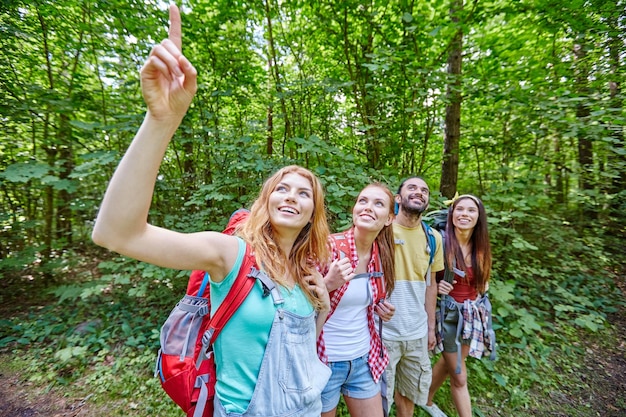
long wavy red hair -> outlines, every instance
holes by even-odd
[[[316,265],[325,263],[329,258],[329,250],[327,244],[329,233],[324,200],[324,192],[323,187],[317,176],[307,169],[296,165],[291,165],[282,168],[265,181],[258,197],[252,205],[248,219],[237,229],[237,234],[245,240],[254,249],[257,262],[275,282],[284,285],[286,276],[290,274],[316,308],[320,306],[316,297],[309,291],[305,276],[316,273]],[[268,203],[270,195],[286,174],[296,173],[307,179],[312,186],[314,207],[311,220],[300,232],[289,254],[285,254],[275,242],[268,209]]]

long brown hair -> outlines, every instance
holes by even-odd
[[[265,181],[258,197],[252,205],[248,219],[237,230],[237,234],[243,238],[254,250],[258,265],[262,267],[274,281],[282,285],[286,285],[285,276],[290,273],[316,308],[320,306],[318,299],[310,292],[305,276],[317,273],[315,265],[326,262],[329,257],[329,251],[327,244],[329,233],[324,201],[324,192],[320,181],[311,171],[296,165],[291,165],[282,168]],[[268,209],[268,203],[270,195],[285,175],[292,173],[297,174],[307,179],[312,186],[314,207],[311,220],[300,232],[289,254],[285,254],[274,240],[273,232]]]
[[[453,214],[456,207],[463,199],[470,199],[475,202],[478,208],[478,217],[477,222],[472,232],[470,239],[472,246],[471,256],[472,266],[476,282],[476,288],[479,293],[484,293],[490,277],[492,262],[492,258],[489,238],[487,217],[485,207],[480,199],[472,195],[466,194],[457,198],[449,208],[446,227],[445,252],[446,256],[447,268],[453,265],[462,270],[467,270],[462,251],[457,239],[455,228],[453,222]]]
[[[393,232],[392,223],[384,226],[375,238],[375,241],[378,246],[379,256],[382,266],[382,270],[385,280],[385,286],[387,294],[389,294],[393,291],[395,284],[395,242]],[[394,196],[387,186],[381,183],[375,182],[366,186],[359,194],[364,190],[371,187],[375,187],[383,190],[388,197],[389,201],[389,214],[393,220],[394,216]]]

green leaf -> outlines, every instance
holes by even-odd
[[[506,384],[506,380],[503,375],[502,375],[499,373],[494,373],[493,376],[496,381],[500,386],[504,387],[508,384]]]
[[[70,361],[73,357],[81,357],[85,355],[87,351],[87,346],[72,346],[61,349],[54,354],[54,357],[62,362],[66,362]]]
[[[25,162],[21,163],[15,163],[8,166],[4,172],[0,173],[0,177],[4,178],[10,182],[25,183],[35,179],[41,179],[47,176],[51,170],[51,167],[47,164],[39,162]]]

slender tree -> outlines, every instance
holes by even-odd
[[[459,159],[459,145],[461,133],[462,71],[463,31],[460,16],[464,5],[462,0],[452,0],[450,7],[450,19],[457,28],[450,49],[447,64],[447,70],[449,77],[446,93],[445,132],[440,190],[441,194],[449,198],[455,194],[457,186]]]

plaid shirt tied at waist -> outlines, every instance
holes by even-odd
[[[436,353],[443,352],[443,322],[447,311],[455,309],[459,311],[459,318],[456,331],[457,359],[456,373],[459,374],[461,370],[461,340],[469,341],[469,356],[479,359],[488,352],[491,360],[495,360],[496,356],[496,340],[495,333],[492,327],[492,308],[487,293],[474,300],[466,300],[462,303],[456,302],[451,296],[443,295],[439,314],[437,314],[437,342]]]

